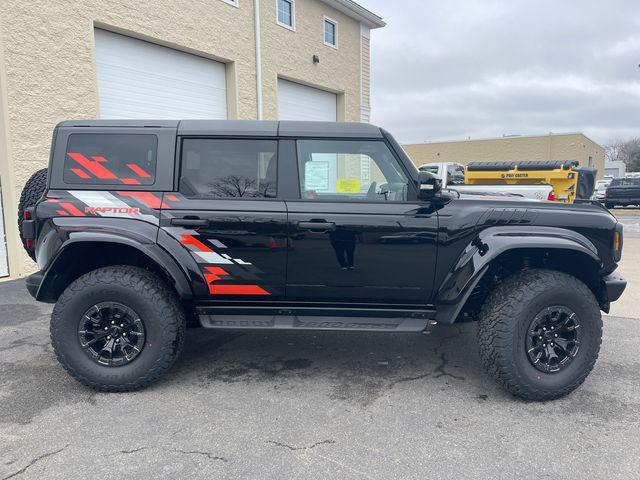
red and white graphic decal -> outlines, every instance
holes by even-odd
[[[267,290],[256,284],[248,284],[226,283],[225,282],[237,281],[238,277],[242,279],[257,279],[255,273],[260,271],[250,263],[239,258],[234,258],[227,254],[217,252],[228,247],[216,239],[208,239],[198,233],[198,232],[177,227],[163,227],[166,231],[180,242],[191,254],[194,260],[198,263],[209,289],[210,295],[234,295],[265,296],[272,295]]]
[[[117,194],[121,197],[131,197],[139,201],[148,207],[154,209],[166,208],[170,208],[170,206],[163,202],[162,203],[161,195],[157,195],[153,193],[149,192],[135,191],[118,191]]]
[[[144,178],[150,178],[151,176],[150,174],[143,170],[140,166],[133,164],[127,164],[126,166],[139,176],[139,177]]]
[[[210,247],[203,243],[190,233],[186,233],[180,234],[180,243],[186,247],[194,257],[198,263],[217,264],[222,264],[226,265],[234,263],[232,259],[226,255],[219,254]]]
[[[51,214],[78,217],[93,216],[138,219],[158,226],[159,223],[159,214],[146,206],[144,202],[140,203],[136,200],[128,200],[137,204],[129,204],[111,192],[105,191],[73,190],[75,191],[61,191],[51,192],[56,197],[46,199],[43,206],[51,205]],[[160,203],[159,197],[155,197],[158,203]]]
[[[220,267],[210,266],[205,266],[204,269],[206,273],[204,275],[206,281],[211,295],[271,295],[261,287],[257,285],[220,284],[215,282],[217,282],[229,276],[230,274]]]
[[[82,168],[72,168],[69,170],[80,178],[85,180],[93,178],[100,180],[114,180],[126,185],[139,185],[142,183],[138,178],[147,179],[152,177],[149,173],[136,164],[125,164],[137,178],[131,177],[119,177],[108,168],[109,160],[101,156],[94,156],[90,158],[80,153],[74,152],[70,152],[66,154],[77,163]]]

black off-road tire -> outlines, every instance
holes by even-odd
[[[157,380],[171,368],[183,347],[186,324],[184,312],[175,294],[155,275],[143,269],[129,266],[112,266],[91,271],[76,280],[62,293],[53,310],[50,327],[51,340],[58,359],[70,375],[84,385],[98,391],[121,392],[144,388]],[[114,301],[123,304],[137,313],[144,323],[146,338],[141,352],[129,363],[119,366],[107,366],[97,363],[82,349],[78,334],[80,322],[86,312],[95,304]]]
[[[34,206],[42,197],[46,189],[47,173],[48,169],[45,168],[38,171],[33,174],[26,183],[21,193],[18,208],[18,222],[20,238],[27,253],[34,261],[35,259],[35,250],[26,248],[22,226],[24,210]]]
[[[591,290],[582,282],[573,276],[554,270],[532,269],[515,274],[503,281],[487,299],[481,311],[478,327],[478,339],[481,359],[488,372],[512,394],[526,400],[547,401],[565,396],[582,384],[592,369],[598,357],[602,335],[602,320],[599,306]],[[545,308],[558,305],[568,307],[579,317],[581,342],[580,348],[570,364],[558,372],[548,373],[538,370],[530,360],[527,353],[526,338],[531,322]]]

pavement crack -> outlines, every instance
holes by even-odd
[[[188,455],[199,455],[204,456],[211,460],[217,460],[225,462],[225,464],[229,460],[223,457],[217,456],[210,452],[202,451],[190,451],[175,449],[164,449],[167,451]]]
[[[224,457],[214,455],[213,453],[205,451],[193,450],[172,449],[168,448],[160,447],[141,447],[129,450],[120,450],[120,454],[131,454],[145,450],[154,448],[158,448],[166,452],[183,454],[186,455],[200,455],[205,457],[211,460],[217,460],[225,462],[228,462],[228,459]]]
[[[426,373],[424,374],[412,377],[404,377],[396,380],[390,383],[388,386],[389,389],[393,388],[397,384],[421,380],[430,376],[431,376],[431,373]]]
[[[453,374],[446,371],[445,369],[448,365],[448,361],[445,353],[441,353],[439,356],[441,363],[435,368],[434,372],[434,378],[440,378],[445,376],[450,377],[457,380],[465,380],[465,378],[461,376],[457,376]]]
[[[327,444],[334,444],[337,443],[333,440],[325,440],[317,442],[309,446],[295,447],[281,442],[271,441],[266,442],[280,447],[288,449],[292,451],[310,450],[320,445]]]
[[[43,454],[30,461],[26,466],[19,470],[3,478],[2,480],[7,480],[22,474],[28,470],[31,467],[37,463],[44,459],[55,455],[61,452],[67,448],[70,445],[68,444],[63,447],[57,450]]]
[[[149,447],[140,447],[135,449],[129,450],[121,450],[120,453],[125,454],[130,454],[138,452],[144,450],[145,450]]]

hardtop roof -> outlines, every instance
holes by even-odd
[[[155,128],[176,128],[178,135],[189,136],[211,136],[292,137],[368,138],[384,138],[379,127],[367,123],[345,122],[286,121],[221,120],[75,120],[59,122],[58,127],[88,127]]]

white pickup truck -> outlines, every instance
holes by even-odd
[[[462,164],[447,162],[440,163],[430,163],[422,165],[417,169],[435,174],[443,181],[443,188],[458,191],[461,193],[473,193],[507,195],[514,195],[526,198],[541,200],[554,200],[554,192],[552,186],[545,184],[519,185],[507,185],[503,184],[489,185],[465,185],[464,180],[465,170]]]

